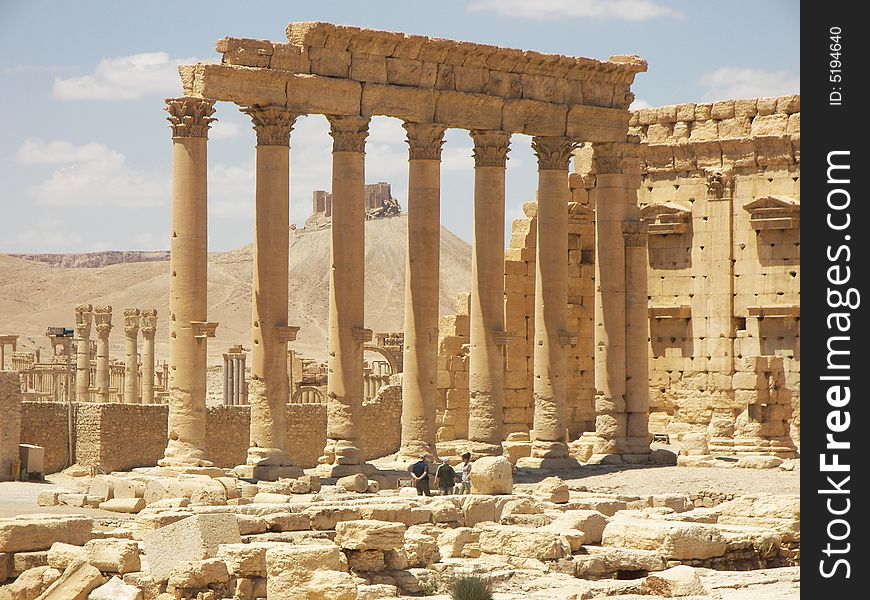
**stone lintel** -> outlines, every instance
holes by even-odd
[[[800,315],[800,305],[795,305],[791,304],[788,305],[748,306],[747,311],[749,316],[759,318],[798,318]]]
[[[373,333],[371,329],[359,327],[355,327],[353,330],[353,335],[355,340],[363,343],[372,341]]]
[[[285,343],[295,341],[300,328],[296,326],[276,326],[275,328],[276,338],[279,343]]]
[[[688,305],[675,305],[673,306],[660,306],[650,307],[648,308],[650,318],[659,319],[691,319],[691,307]]]
[[[208,338],[215,337],[216,329],[219,323],[213,322],[207,322],[191,321],[191,327],[194,333],[194,338]]]

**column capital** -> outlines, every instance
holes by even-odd
[[[207,138],[210,122],[217,120],[211,116],[215,113],[214,100],[210,100],[188,97],[165,99],[166,104],[165,109],[169,114],[167,120],[171,123],[172,137],[200,137]]]
[[[112,313],[112,306],[97,306],[93,308],[93,317],[94,323],[98,336],[104,338],[108,336],[112,327],[111,321]]]
[[[495,166],[504,167],[506,163],[509,148],[511,133],[499,130],[471,130],[470,134],[474,142],[473,154],[475,162],[475,166]]]
[[[407,133],[406,140],[409,146],[409,160],[422,159],[429,159],[440,160],[446,127],[442,125],[433,123],[422,123],[404,122],[403,126]]]
[[[624,221],[622,224],[622,229],[624,241],[624,245],[627,247],[645,247],[647,244],[647,232],[646,225],[640,221]]]
[[[75,316],[76,322],[75,326],[76,334],[79,338],[89,338],[91,329],[92,319],[92,313],[93,307],[89,304],[77,304],[75,307]]]
[[[124,328],[125,336],[129,338],[135,338],[138,334],[140,317],[140,310],[136,308],[127,308],[123,310],[124,322]]]
[[[594,170],[595,174],[632,175],[640,175],[639,144],[627,142],[616,142],[612,143],[593,143]]]
[[[241,111],[250,116],[257,135],[257,145],[264,146],[289,146],[289,139],[297,118],[302,113],[292,112],[282,106],[272,105],[255,105],[246,107],[241,107]]]
[[[567,171],[570,159],[573,151],[579,145],[575,141],[566,137],[558,136],[534,136],[532,142],[532,147],[538,159],[538,170],[556,170]]]
[[[370,117],[348,116],[326,116],[330,124],[330,134],[333,138],[333,152],[357,152],[361,153],[365,152],[365,141],[368,134]]]
[[[152,308],[150,309],[142,309],[140,323],[140,327],[142,334],[145,339],[153,339],[155,335],[157,326],[157,309]]]

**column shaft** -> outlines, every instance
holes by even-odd
[[[144,404],[150,404],[154,403],[155,368],[155,338],[157,323],[157,313],[156,309],[143,309],[141,318],[142,344],[142,386],[142,395],[141,402]]]
[[[139,373],[138,360],[138,350],[137,346],[140,315],[139,309],[124,309],[125,349],[125,364],[124,379],[123,402],[129,404],[139,403],[139,392],[138,377]]]
[[[207,130],[214,110],[210,101],[185,98],[166,102],[173,128],[172,205],[172,230],[170,248],[170,357],[168,441],[164,459],[158,462],[164,466],[212,466],[207,459],[206,428],[206,404],[207,314]]]
[[[473,131],[475,163],[471,304],[470,323],[469,380],[469,440],[474,443],[474,450],[480,454],[501,454],[504,381],[504,223],[505,165],[510,137],[510,133],[491,131]]]
[[[632,220],[624,223],[626,286],[626,404],[627,420],[626,433],[627,437],[623,450],[625,455],[645,456],[649,451],[649,329],[647,264],[648,260],[646,234],[640,222]],[[629,205],[628,210],[637,214],[637,207]]]
[[[230,360],[227,354],[223,354],[223,404],[227,406],[231,404],[229,397],[230,381]]]
[[[439,283],[440,251],[440,158],[443,141],[444,127],[438,125],[405,123],[409,146],[408,230],[406,244],[406,276],[404,310],[404,337],[402,391],[402,427],[400,457],[412,461],[424,454],[435,456],[435,412],[438,394],[437,384],[438,324],[440,290]]]
[[[112,327],[111,322],[111,306],[105,306],[101,307],[95,307],[93,315],[97,332],[97,348],[95,382],[98,401],[106,403],[110,401],[109,389],[110,385],[109,360],[109,334]]]
[[[78,402],[89,402],[90,368],[90,338],[93,306],[89,304],[81,304],[75,306],[76,326],[76,334],[78,338],[76,345],[76,370],[75,395]]]

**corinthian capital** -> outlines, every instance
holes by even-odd
[[[134,338],[138,335],[139,325],[139,317],[140,313],[139,309],[133,308],[128,308],[123,310],[124,320],[124,325],[125,337]]]
[[[112,327],[111,319],[112,317],[112,306],[95,306],[92,313],[95,327],[99,337],[107,337],[109,334]]]
[[[538,158],[538,166],[539,170],[558,170],[567,171],[572,152],[579,145],[575,142],[565,137],[539,136],[534,136],[532,143],[532,147]]]
[[[240,109],[251,117],[257,136],[257,144],[263,146],[288,146],[290,134],[292,131],[299,113],[292,112],[281,106],[269,105],[264,106],[256,105]]]
[[[595,169],[596,174],[636,175],[640,173],[639,145],[635,143],[593,143],[593,150]]]
[[[469,133],[473,139],[474,143],[473,155],[475,160],[475,166],[494,166],[505,167],[510,141],[510,132],[495,130],[473,130]]]
[[[147,339],[153,339],[155,335],[157,326],[157,310],[152,308],[150,309],[143,309],[141,312],[140,326],[143,337]]]
[[[79,338],[85,339],[89,338],[91,329],[92,319],[92,313],[93,307],[89,304],[79,304],[75,306],[75,316],[76,322],[75,326],[76,334]]]
[[[368,135],[368,131],[370,119],[368,117],[348,116],[327,116],[329,122],[331,126],[330,133],[334,140],[333,147],[333,152],[365,152],[365,140]]]
[[[211,122],[217,120],[211,116],[215,112],[214,101],[189,97],[166,99],[165,110],[170,114],[167,119],[170,123],[173,137],[200,137],[207,138],[208,131]]]
[[[444,139],[445,127],[439,124],[427,123],[418,123],[404,122],[403,126],[407,133],[406,140],[409,146],[409,159],[429,159],[440,160],[442,147],[444,143]]]

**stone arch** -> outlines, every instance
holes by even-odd
[[[292,404],[302,404],[302,395],[306,392],[313,392],[317,400],[313,403],[321,404],[325,404],[325,396],[322,390],[315,386],[299,386],[292,396],[291,401]]]
[[[363,346],[363,352],[373,352],[379,354],[384,357],[391,369],[391,374],[395,374],[399,372],[397,363],[394,356],[386,350],[377,346],[367,344]]]

